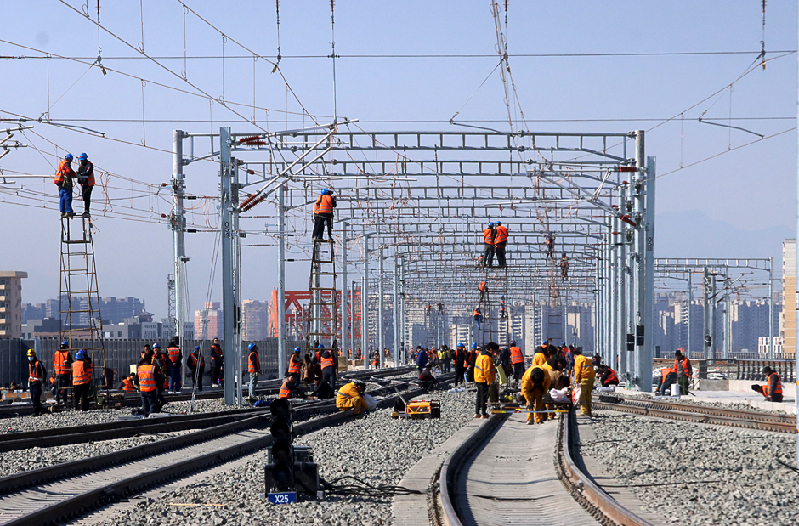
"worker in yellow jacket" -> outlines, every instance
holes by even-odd
[[[536,349],[533,359],[533,365],[543,365],[547,362],[548,358],[547,356],[548,342],[544,341],[539,348]]]
[[[496,370],[493,359],[489,351],[488,346],[485,346],[476,359],[474,369],[474,378],[477,389],[475,412],[474,418],[488,418],[487,409],[487,402],[489,385],[496,380]]]
[[[542,398],[544,394],[549,391],[551,380],[550,376],[543,365],[532,365],[525,373],[522,378],[521,391],[527,402],[527,406],[528,410],[541,411],[545,411],[545,405]],[[543,423],[547,418],[545,413],[527,413],[527,424],[531,425],[534,423]]]
[[[341,387],[337,392],[336,405],[339,411],[346,411],[352,409],[355,416],[360,415],[362,411],[367,410],[367,404],[363,397],[365,392],[366,384],[362,382],[351,382]]]
[[[585,415],[591,416],[592,412],[591,408],[592,396],[592,392],[595,376],[595,372],[593,368],[591,359],[583,356],[580,347],[574,350],[575,355],[574,364],[575,378],[575,382],[580,384],[581,391],[580,398],[581,413]]]

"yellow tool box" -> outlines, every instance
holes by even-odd
[[[397,418],[401,417],[421,419],[428,418],[440,418],[440,400],[412,400],[404,404],[405,406],[404,411],[395,411],[391,414],[393,418]]]

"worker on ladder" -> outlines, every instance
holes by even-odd
[[[494,244],[495,246],[495,250],[498,262],[498,268],[506,268],[506,259],[505,255],[508,236],[508,232],[507,228],[501,224],[501,221],[497,221],[496,224]]]
[[[548,233],[545,238],[545,242],[547,250],[546,258],[554,258],[555,244],[555,236],[550,233]]]
[[[484,251],[482,255],[482,267],[493,267],[493,260],[495,248],[494,243],[495,237],[494,222],[489,222],[487,227],[484,230]]]
[[[71,218],[76,216],[72,208],[72,192],[74,184],[73,181],[76,175],[71,166],[73,158],[72,154],[67,154],[63,160],[59,164],[54,180],[54,184],[56,184],[59,190],[59,209],[61,214],[61,218]]]
[[[561,275],[563,281],[568,281],[569,261],[567,255],[563,253],[560,263]]]
[[[484,280],[479,284],[478,288],[480,295],[479,302],[481,302],[485,301],[487,296],[488,290],[487,284],[485,280]]]
[[[314,204],[314,220],[313,239],[323,240],[325,224],[327,224],[329,238],[332,239],[333,208],[337,207],[337,202],[332,190],[322,189],[319,197]]]
[[[78,159],[80,162],[78,167],[77,176],[78,182],[81,186],[81,194],[84,205],[83,217],[90,217],[90,207],[92,190],[95,183],[93,168],[93,163],[89,161],[86,153],[81,153]]]
[[[479,307],[478,307],[474,309],[473,314],[473,321],[477,324],[477,328],[480,329],[480,324],[483,320],[484,318],[482,313],[481,312]]]

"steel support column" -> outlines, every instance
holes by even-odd
[[[640,380],[641,390],[645,392],[652,392],[652,370],[654,350],[654,339],[656,323],[655,315],[654,278],[654,244],[655,222],[655,158],[650,156],[647,160],[644,185],[646,198],[643,231],[644,235],[643,258],[644,270],[643,287],[644,337],[644,344],[639,357]]]
[[[185,190],[183,148],[183,140],[186,134],[181,130],[173,130],[173,175],[172,179],[173,201],[171,224],[173,235],[174,276],[176,289],[175,298],[176,315],[175,320],[175,335],[179,340],[179,346],[187,356],[184,348],[185,336],[184,328],[186,314],[189,309],[186,303],[186,285],[185,264],[188,260],[185,255],[185,221],[184,198]],[[185,377],[182,365],[181,372],[181,378]]]
[[[282,183],[278,190],[278,228],[279,232],[278,247],[278,303],[277,307],[278,315],[278,378],[287,370],[286,357],[286,346],[285,301],[286,285],[285,266],[286,252],[285,241],[286,234],[285,227],[285,183]]]
[[[379,363],[381,369],[385,367],[384,358],[384,329],[383,310],[384,306],[383,289],[383,273],[384,269],[383,262],[383,248],[381,245],[378,249],[378,306],[378,345]]]
[[[348,314],[348,296],[347,255],[347,232],[348,222],[342,221],[342,277],[341,302],[341,340],[339,349],[341,350],[342,356],[347,357],[348,329],[351,324]]]
[[[393,361],[394,367],[399,367],[399,362],[400,331],[399,322],[399,277],[398,258],[395,252],[394,257],[393,290]]]
[[[774,305],[773,276],[773,257],[769,257],[769,280],[768,289],[769,293],[768,312],[768,335],[769,339],[768,346],[768,358],[773,361],[774,357]]]
[[[236,242],[238,235],[234,222],[234,208],[237,203],[237,190],[233,183],[234,170],[230,147],[230,128],[222,127],[220,131],[220,159],[221,197],[220,201],[221,223],[222,263],[223,313],[224,340],[227,348],[227,352],[233,360],[225,360],[225,378],[234,380],[225,382],[225,403],[229,405],[234,404],[236,397],[234,393],[236,382],[241,385],[239,362],[235,359],[240,350],[236,348],[237,336],[238,291],[235,284],[238,274],[236,251]]]

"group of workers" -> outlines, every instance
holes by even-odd
[[[493,263],[494,255],[496,254],[498,264],[498,268],[506,268],[507,264],[506,259],[506,249],[508,237],[508,231],[507,227],[502,225],[501,221],[489,222],[487,226],[484,230],[484,249],[482,254],[478,260],[478,264],[483,267],[493,267]]]
[[[90,217],[91,196],[95,182],[93,163],[89,161],[87,153],[81,153],[78,158],[79,164],[76,171],[72,169],[73,154],[68,154],[59,163],[54,179],[54,184],[58,187],[59,195],[59,207],[61,218],[72,218],[76,215],[72,207],[73,191],[77,182],[80,186],[82,199],[84,203],[83,217]]]
[[[335,340],[331,348],[326,348],[321,344],[316,344],[316,349],[311,352],[306,352],[304,357],[301,356],[301,349],[296,347],[289,359],[287,369],[284,373],[283,380],[280,389],[279,398],[304,398],[309,395],[317,399],[329,399],[335,396],[338,379],[338,358],[342,354],[338,351]]]
[[[56,403],[62,401],[67,406],[67,391],[72,388],[74,399],[74,408],[85,411],[89,409],[89,399],[92,382],[93,367],[91,357],[82,349],[77,350],[74,361],[69,351],[69,343],[64,340],[54,354],[54,374],[50,378],[50,383],[53,387]],[[41,399],[47,377],[47,371],[45,365],[37,356],[35,350],[29,349],[27,353],[29,371],[28,384],[35,417],[41,415],[44,411]]]

